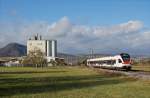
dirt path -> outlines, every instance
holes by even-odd
[[[130,77],[138,78],[139,79],[150,80],[150,72],[139,71],[137,70],[125,71],[111,70],[107,69],[95,68],[94,69],[94,70],[99,71],[101,71],[113,74],[122,74],[126,75]]]

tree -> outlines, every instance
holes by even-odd
[[[40,51],[40,50],[36,50],[34,51],[30,51],[28,55],[23,59],[22,63],[24,66],[28,66],[41,67],[47,66],[47,61],[43,53],[43,52]]]
[[[78,65],[82,66],[86,66],[87,64],[87,59],[83,58],[84,59],[80,59],[77,64]]]

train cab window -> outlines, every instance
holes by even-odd
[[[118,62],[121,63],[122,63],[121,59],[118,59]]]

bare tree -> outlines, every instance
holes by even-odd
[[[36,51],[30,51],[28,55],[23,59],[22,63],[24,66],[28,66],[41,67],[47,66],[47,61],[44,55],[44,53],[39,50],[34,50]]]

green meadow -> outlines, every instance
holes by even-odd
[[[132,67],[132,71],[133,70],[141,71],[150,72],[150,63],[136,63],[138,64],[134,64]]]
[[[92,69],[91,69],[84,67],[53,67],[41,68],[21,67],[0,67],[0,98],[150,98],[150,80],[141,80],[118,74],[113,74],[102,72],[97,72]]]

